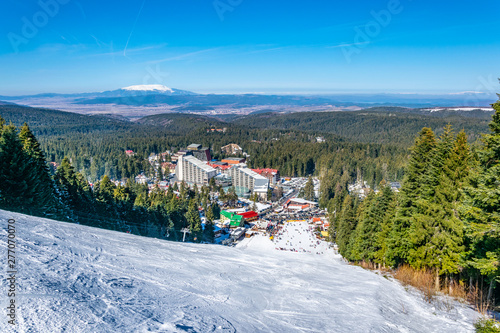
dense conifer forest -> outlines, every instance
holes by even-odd
[[[328,203],[331,221],[330,232],[332,240],[337,244],[341,254],[350,261],[368,263],[378,267],[396,267],[408,265],[415,270],[427,269],[434,272],[436,289],[445,284],[465,285],[469,288],[486,285],[485,300],[490,303],[494,301],[496,283],[500,280],[500,101],[493,105],[496,111],[489,125],[490,132],[482,137],[481,145],[473,152],[468,142],[466,132],[461,131],[457,134],[449,124],[438,137],[431,128],[424,127],[419,133],[412,147],[400,193],[394,193],[383,179],[379,185],[380,191],[371,193],[364,199],[349,194],[343,184],[337,184],[333,198]]]
[[[408,147],[412,144],[414,135],[423,127],[433,128],[439,134],[443,133],[445,125],[450,124],[455,128],[465,130],[469,136],[469,140],[473,142],[480,138],[480,134],[487,130],[487,125],[491,118],[492,112],[478,110],[474,111],[445,111],[433,112],[416,109],[389,107],[379,107],[353,112],[311,112],[289,113],[268,113],[252,115],[234,119],[232,123],[252,128],[259,128],[304,131],[312,133],[331,133],[348,139],[355,142],[376,143],[382,144],[397,145]]]

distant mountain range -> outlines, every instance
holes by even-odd
[[[171,88],[161,85],[134,85],[115,90],[91,93],[59,94],[54,93],[20,96],[0,96],[0,101],[7,101],[29,106],[49,108],[88,114],[98,114],[112,113],[135,119],[143,116],[168,112],[183,113],[205,113],[215,115],[260,113],[270,111],[286,112],[329,111],[353,111],[371,107],[384,106],[394,106],[414,108],[466,107],[487,108],[497,100],[497,95],[471,91],[446,94],[425,94],[407,93],[367,94],[353,93],[324,95],[284,95],[244,94],[198,94],[193,92]]]
[[[194,92],[187,91],[171,88],[161,85],[135,85],[110,91],[87,93],[61,94],[55,93],[48,93],[32,95],[14,96],[0,96],[0,100],[8,101],[11,100],[18,100],[38,98],[59,98],[82,99],[105,98],[117,98],[124,97],[145,96],[152,95],[175,96],[197,95]]]
[[[469,93],[441,95],[419,94],[364,94],[320,95],[273,95],[251,94],[209,94],[205,95],[199,94],[151,94],[142,95],[138,98],[130,99],[125,96],[102,96],[95,98],[78,99],[77,104],[111,104],[135,106],[140,106],[164,104],[171,105],[182,105],[188,103],[194,106],[203,107],[229,105],[246,107],[258,105],[283,105],[306,106],[359,106],[363,107],[378,106],[432,107],[487,106],[496,101],[496,96]]]

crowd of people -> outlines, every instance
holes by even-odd
[[[314,227],[303,221],[291,221],[285,223],[282,225],[275,225],[271,230],[270,237],[275,245],[277,250],[285,251],[300,252],[319,254],[324,254],[324,246],[322,246],[322,241],[317,238],[314,233]]]

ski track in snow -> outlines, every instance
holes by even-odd
[[[8,324],[5,309],[0,315],[0,332],[319,332],[473,332],[472,322],[479,315],[466,306],[456,303],[451,311],[440,310],[425,302],[416,291],[407,291],[399,283],[375,273],[347,264],[323,243],[314,248],[305,223],[288,224],[284,233],[307,249],[321,250],[324,254],[302,253],[276,250],[277,245],[287,245],[285,236],[273,243],[265,236],[256,236],[243,240],[236,248],[213,245],[185,244],[165,241],[17,214],[0,210],[0,248],[6,249],[6,226],[8,218],[14,218],[16,222],[18,281],[17,306],[18,323],[14,329]],[[2,310],[7,306],[7,282],[2,278],[1,303]],[[5,252],[2,261],[4,276],[7,269]]]

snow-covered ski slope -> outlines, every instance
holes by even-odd
[[[454,309],[446,311],[425,303],[417,293],[407,291],[397,283],[374,273],[347,264],[327,249],[323,255],[275,250],[275,245],[265,237],[248,238],[238,247],[175,243],[0,211],[0,246],[2,274],[7,270],[6,256],[7,218],[14,218],[16,222],[18,272],[18,322],[15,329],[8,324],[5,310],[0,311],[0,332],[7,332],[297,332],[471,332],[476,312],[456,303]],[[3,278],[0,292],[2,309],[6,309],[7,282]]]

